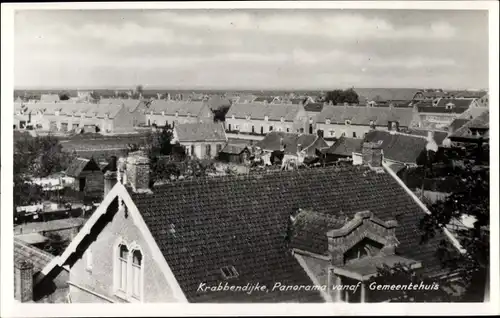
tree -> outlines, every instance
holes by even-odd
[[[357,93],[352,89],[342,90],[337,89],[337,90],[330,91],[326,93],[325,101],[328,102],[332,101],[331,102],[335,105],[337,105],[342,104],[346,102],[350,104],[358,104],[359,102],[359,97]]]
[[[143,86],[141,85],[137,85],[132,95],[133,98],[136,99],[141,97],[143,93]]]
[[[66,169],[73,158],[74,154],[64,152],[58,138],[49,135],[36,137],[26,136],[17,138],[14,143],[14,205],[18,206],[40,201],[42,193],[41,188],[31,182],[32,178],[41,178]]]
[[[58,95],[60,96],[59,97],[61,101],[69,100],[70,98],[69,94],[67,93],[62,93]]]

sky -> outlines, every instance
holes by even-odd
[[[381,87],[462,89],[464,88],[488,88],[488,11],[400,10],[349,10],[331,9],[301,10],[291,9],[241,10],[19,10],[15,12],[14,47],[15,88],[126,88],[141,84],[146,88],[270,89],[328,89],[354,87],[364,88]]]

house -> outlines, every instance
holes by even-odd
[[[217,157],[224,146],[227,142],[227,138],[222,123],[205,122],[203,123],[185,123],[176,125],[173,130],[173,137],[172,142],[174,143],[179,142],[186,150],[186,155],[202,159],[211,159]]]
[[[325,157],[325,162],[350,161],[354,160],[353,159],[353,153],[358,151],[362,147],[363,139],[345,137],[341,137],[328,148],[322,150],[321,152]]]
[[[153,125],[160,126],[174,126],[178,124],[204,122],[213,122],[213,114],[207,102],[208,101],[180,101],[158,100],[153,100],[150,104],[149,108],[146,112],[146,123],[149,127]]]
[[[66,171],[67,176],[74,180],[71,182],[73,190],[81,192],[97,192],[102,191],[104,182],[103,174],[97,162],[92,158],[88,159],[84,158],[75,158],[70,164]]]
[[[145,113],[149,107],[150,101],[143,99],[118,99],[109,98],[105,99],[100,99],[99,104],[105,104],[122,105],[129,111],[133,118],[133,126],[145,125],[146,121],[145,120]]]
[[[365,281],[377,273],[377,265],[409,264],[428,276],[440,275],[443,269],[436,252],[441,240],[455,242],[449,232],[439,232],[427,242],[421,243],[419,221],[429,212],[413,193],[389,170],[381,165],[380,152],[368,147],[363,158],[372,159],[362,166],[334,167],[184,180],[149,188],[148,159],[134,155],[127,158],[126,163],[116,174],[117,179],[98,208],[63,254],[43,269],[48,274],[64,266],[70,270],[70,296],[73,302],[121,303],[126,302],[210,302],[214,303],[275,302],[358,302],[371,301]],[[334,289],[333,285],[352,284],[361,286],[357,292]]]
[[[465,143],[480,143],[489,141],[489,111],[485,111],[479,116],[475,118],[470,120],[455,131],[451,133],[449,137],[452,142]]]
[[[415,121],[419,128],[443,129],[452,123],[452,121],[466,111],[475,108],[481,108],[476,99],[466,98],[441,98],[433,101],[431,105],[424,103],[415,103],[414,106],[417,112],[416,114]]]
[[[67,297],[69,289],[68,280],[69,276],[69,272],[62,268],[55,270],[49,275],[45,275],[41,272],[54,260],[54,256],[42,250],[24,242],[16,237],[14,237],[14,247],[13,251],[14,257],[14,296],[17,301],[24,302],[49,303],[62,303],[67,302]]]
[[[242,134],[259,135],[263,136],[269,132],[273,131],[294,132],[305,132],[307,121],[307,114],[302,104],[275,104],[253,103],[235,103],[230,108],[226,115],[225,127],[227,132],[231,134]]]
[[[67,132],[72,131],[80,131],[86,127],[96,127],[93,129],[103,133],[116,133],[133,131],[133,117],[129,111],[124,105],[107,104],[74,103],[62,102],[55,103],[35,103],[27,104],[27,111],[30,114],[32,123],[38,130]]]
[[[359,95],[359,105],[367,105],[373,107],[387,107],[390,103],[397,104],[406,102],[412,100],[417,90],[411,88],[405,89],[407,88],[354,88],[355,92]]]
[[[432,132],[426,138],[425,136],[413,135],[395,132],[373,130],[367,133],[363,141],[376,144],[383,151],[383,162],[389,165],[393,164],[408,166],[414,166],[421,165],[426,154],[426,147],[429,141],[435,142]],[[363,164],[362,155],[363,145],[360,145],[353,155],[353,164]]]
[[[317,157],[317,151],[328,147],[328,145],[321,136],[312,134],[294,133],[278,132],[274,131],[267,134],[264,139],[256,143],[255,145],[262,153],[260,154],[265,162],[273,163],[272,156],[273,158],[273,153],[279,152],[283,154],[283,162],[289,159],[298,159],[313,158]]]
[[[40,102],[43,103],[56,103],[60,101],[60,99],[59,95],[55,94],[42,94],[40,97]]]
[[[219,154],[218,157],[219,160],[224,162],[241,164],[246,163],[251,154],[250,150],[248,145],[242,144],[236,144],[228,142],[222,149]]]
[[[413,108],[377,107],[355,106],[325,106],[317,116],[316,121],[316,130],[323,130],[325,140],[338,138],[343,136],[362,139],[371,129],[382,130],[400,130],[412,127],[414,112]]]

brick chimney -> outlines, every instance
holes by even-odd
[[[383,152],[381,148],[381,147],[378,143],[370,142],[364,142],[363,144],[362,155],[363,164],[369,165],[370,167],[375,168],[382,168]]]
[[[132,190],[135,192],[146,192],[150,191],[149,188],[150,174],[149,159],[141,152],[136,152],[130,154],[126,162],[126,173],[127,185],[131,186]]]
[[[14,275],[15,299],[24,302],[29,302],[33,300],[33,263],[26,261],[24,261],[19,263],[15,263],[14,268]]]

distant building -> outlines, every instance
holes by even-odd
[[[330,147],[320,150],[325,157],[325,162],[327,163],[331,162],[344,161],[352,162],[354,154],[361,147],[363,143],[363,139],[345,137],[341,137],[333,143]]]
[[[317,116],[316,123],[316,130],[322,130],[325,138],[334,139],[342,137],[363,138],[371,129],[382,130],[392,130],[397,131],[411,127],[414,114],[413,108],[401,108],[387,107],[381,108],[377,107],[355,106],[325,106]]]
[[[225,127],[228,133],[239,133],[263,136],[269,132],[275,131],[280,132],[305,132],[307,120],[307,113],[302,105],[298,104],[275,104],[253,103],[246,104],[236,103],[231,106],[226,116]]]
[[[55,94],[42,94],[40,97],[40,102],[43,103],[56,103],[60,101],[60,99],[59,95]]]
[[[207,102],[205,101],[179,101],[157,100],[153,100],[145,113],[146,123],[149,126],[155,125],[158,126],[174,126],[177,124],[204,122],[213,122],[213,114]]]
[[[234,144],[229,142],[224,146],[219,154],[218,158],[220,161],[239,164],[243,164],[246,163],[251,154],[251,152],[248,145],[242,144]]]
[[[104,183],[103,174],[97,162],[93,158],[89,159],[83,158],[75,158],[71,163],[67,169],[66,172],[67,177],[73,178],[72,186],[75,191],[84,192],[97,192],[102,191]]]
[[[473,98],[442,98],[431,101],[433,103],[415,103],[414,106],[417,111],[417,116],[415,117],[415,121],[418,126],[424,128],[443,129],[449,125],[450,125],[453,120],[469,109],[474,108],[482,108],[477,102],[477,100]]]
[[[66,219],[51,220],[43,222],[33,222],[21,224],[14,226],[14,234],[16,237],[32,233],[37,233],[41,235],[46,236],[52,234],[56,234],[60,236],[63,240],[72,240],[77,234],[86,221],[86,219],[82,218],[68,218]]]
[[[175,125],[173,132],[173,137],[172,142],[179,142],[186,150],[187,155],[195,158],[204,159],[209,159],[216,158],[224,146],[227,142],[227,138],[222,123],[209,123],[206,122],[202,123],[184,123]]]
[[[141,99],[114,99],[108,98],[110,99],[102,99],[98,102],[101,104],[123,105],[129,112],[131,114],[133,126],[144,125],[146,124],[145,115],[148,109],[151,102],[147,100]]]

